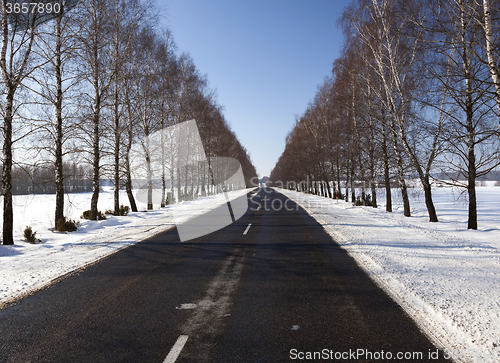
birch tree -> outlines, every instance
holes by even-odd
[[[90,218],[96,220],[98,215],[98,210],[97,206],[99,197],[101,169],[102,147],[101,135],[103,131],[102,122],[102,112],[106,104],[109,89],[114,76],[110,68],[109,35],[110,20],[108,2],[103,0],[89,0],[82,3],[79,13],[80,30],[78,34],[78,41],[83,45],[83,49],[80,53],[82,70],[82,77],[89,83],[89,91],[83,95],[84,103],[88,112],[86,117],[90,117],[90,128],[87,141],[89,142],[92,168],[92,179],[93,189],[90,207]]]
[[[49,67],[42,68],[30,79],[40,86],[36,89],[30,88],[30,91],[39,96],[53,108],[54,117],[48,116],[51,121],[45,127],[45,135],[51,141],[48,150],[53,158],[55,190],[56,197],[54,225],[56,230],[64,230],[64,183],[63,160],[64,153],[63,146],[70,136],[69,134],[68,115],[64,115],[64,105],[73,86],[78,83],[78,78],[70,69],[74,54],[78,52],[77,45],[74,39],[75,28],[71,28],[72,20],[70,12],[77,4],[77,0],[60,1],[60,11],[54,14],[54,21],[48,22],[44,32],[40,32],[35,40],[37,44],[35,51],[44,62],[48,62]]]
[[[120,204],[119,195],[121,180],[122,133],[123,133],[125,126],[122,121],[122,99],[121,94],[123,90],[124,65],[132,55],[132,48],[134,44],[134,39],[140,31],[140,27],[147,22],[151,22],[155,19],[149,13],[153,6],[150,1],[130,0],[114,0],[108,2],[110,13],[111,21],[109,29],[110,45],[110,65],[112,76],[112,88],[110,91],[112,114],[112,137],[113,169],[114,191],[114,215],[119,215]]]
[[[419,156],[419,150],[422,146],[411,141],[412,128],[418,127],[417,115],[409,112],[415,106],[413,94],[420,84],[418,63],[423,55],[421,28],[414,28],[406,15],[400,16],[398,10],[403,6],[408,7],[419,7],[411,3],[401,4],[384,0],[373,0],[369,2],[359,1],[359,8],[367,12],[366,19],[359,17],[352,18],[350,23],[364,42],[372,50],[375,69],[383,86],[383,92],[381,99],[390,116],[390,127],[393,138],[393,146],[403,198],[405,216],[410,216],[410,208],[404,177],[403,156],[397,144],[401,143],[421,181],[425,196],[425,200],[430,222],[437,222],[438,220],[432,197],[430,178],[430,170],[438,152],[440,125],[433,129],[433,133],[424,136],[424,140],[430,139],[430,152],[425,156],[426,166]],[[351,16],[352,12],[346,12],[346,17]],[[420,133],[420,138],[425,134]]]
[[[13,3],[6,0],[2,0],[1,6],[2,36],[2,41],[0,59],[0,67],[5,95],[5,99],[3,119],[3,151],[2,192],[4,201],[3,212],[3,245],[14,245],[13,234],[13,211],[12,188],[13,144],[13,124],[16,111],[15,96],[25,80],[39,65],[31,62],[32,51],[38,23],[37,14],[27,18],[17,18],[13,12],[8,10]]]
[[[468,198],[468,229],[477,229],[478,223],[476,189],[475,184],[477,178],[485,175],[498,165],[499,146],[498,141],[498,128],[493,126],[492,118],[496,104],[495,91],[491,92],[491,84],[486,81],[492,75],[486,60],[488,51],[484,45],[484,28],[477,21],[477,14],[481,12],[481,5],[472,0],[457,0],[450,2],[429,3],[429,8],[434,14],[434,25],[430,30],[437,35],[433,43],[439,45],[433,49],[441,55],[441,68],[437,62],[433,70],[436,79],[440,82],[443,89],[443,111],[450,120],[446,133],[448,144],[448,152],[445,156],[446,169],[456,172],[458,177],[449,174],[454,184],[466,189]]]

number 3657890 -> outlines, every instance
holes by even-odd
[[[5,3],[5,9],[6,13],[13,13],[17,14],[21,13],[25,14],[30,13],[59,13],[61,10],[61,6],[58,2],[53,4],[51,3],[25,2],[21,3],[16,2],[14,3]]]

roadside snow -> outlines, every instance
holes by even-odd
[[[436,189],[433,194],[440,223],[429,223],[422,194],[419,190],[414,190],[411,202],[413,216],[409,218],[403,217],[399,195],[394,190],[393,199],[395,208],[393,213],[386,213],[383,203],[377,210],[371,207],[355,207],[350,203],[281,189],[277,189],[307,210],[342,247],[346,249],[380,286],[386,290],[417,322],[422,329],[441,347],[458,362],[500,362],[500,187],[477,187],[478,201],[479,231],[467,230],[467,209],[463,201],[457,200],[457,195],[449,188]],[[378,202],[385,202],[383,195],[378,195]]]
[[[222,194],[199,198],[194,201],[185,202],[146,212],[144,204],[138,203],[138,212],[120,217],[108,215],[106,220],[100,221],[81,220],[81,225],[76,232],[68,233],[53,232],[55,195],[44,195],[14,196],[14,245],[8,246],[0,245],[0,306],[18,297],[42,287],[63,275],[92,263],[112,253],[173,227],[175,222],[179,223],[226,203],[226,197]],[[67,194],[65,215],[70,219],[78,220],[84,210],[89,209],[91,193]],[[113,209],[113,193],[109,188],[100,193],[98,210]],[[43,243],[29,244],[24,240],[23,231],[26,226],[30,226]],[[228,198],[232,200],[247,193],[253,189],[244,189],[228,193]],[[128,201],[125,193],[120,195],[122,201]],[[0,211],[0,220],[4,217]]]

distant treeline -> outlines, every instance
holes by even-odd
[[[46,166],[13,167],[12,174],[12,190],[14,195],[41,194],[56,194],[54,165],[44,165]],[[66,162],[63,164],[64,174],[64,189],[65,193],[73,193],[92,192],[92,168],[88,165],[79,165],[74,162]]]

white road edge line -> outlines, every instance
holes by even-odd
[[[247,227],[243,233],[243,235],[246,235],[250,228],[252,224],[250,223]]]
[[[174,363],[178,357],[188,339],[188,335],[180,335],[169,353],[163,362],[164,363]]]

